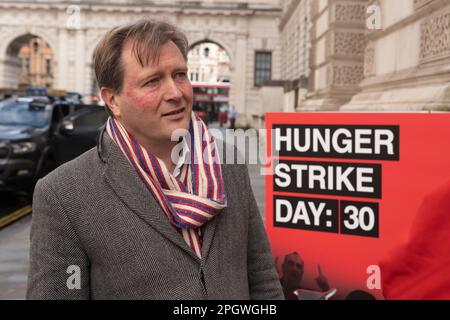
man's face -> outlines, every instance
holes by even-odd
[[[173,42],[169,41],[162,46],[159,58],[143,67],[139,63],[133,54],[131,41],[125,44],[122,53],[122,61],[124,69],[123,89],[121,93],[115,96],[116,107],[114,111],[115,117],[122,122],[129,131],[142,143],[147,144],[158,143],[169,141],[173,131],[180,128],[188,130],[193,101],[193,93],[191,84],[187,76],[187,65],[181,52]]]
[[[290,283],[295,284],[300,284],[300,281],[301,283],[304,272],[304,263],[302,259],[296,254],[291,254],[287,256],[286,257],[282,267],[283,275]]]

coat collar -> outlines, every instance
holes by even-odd
[[[119,199],[124,203],[138,216],[163,236],[193,257],[197,261],[203,263],[206,259],[213,240],[217,222],[221,217],[221,213],[213,219],[205,224],[201,229],[203,235],[202,256],[201,261],[190,247],[186,243],[179,232],[172,226],[167,216],[153,196],[148,190],[120,149],[103,127],[99,136],[97,146],[97,150],[100,160],[105,164],[103,174],[105,180],[114,191]],[[224,175],[224,167],[222,164],[222,172]]]

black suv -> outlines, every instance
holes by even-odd
[[[94,105],[51,104],[49,99],[41,97],[27,97],[7,100],[0,102],[0,191],[25,191],[31,195],[36,181],[61,164],[72,159],[95,146],[98,133],[108,116],[103,107]]]

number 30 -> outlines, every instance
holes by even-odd
[[[359,228],[365,231],[371,231],[375,224],[375,220],[374,211],[369,207],[362,207],[359,211],[357,207],[351,205],[344,208],[344,213],[348,215],[349,213],[349,220],[345,219],[344,222],[344,226],[349,230],[355,230]],[[366,215],[368,218],[368,222],[366,225]]]

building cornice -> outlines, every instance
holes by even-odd
[[[279,26],[279,31],[283,30],[286,25],[292,16],[292,15],[296,10],[298,6],[301,2],[303,0],[293,0],[290,4],[288,8],[281,18]]]
[[[436,0],[432,2],[428,2],[421,7],[416,10],[415,12],[401,20],[386,28],[367,32],[367,38],[371,41],[375,41],[382,38],[387,36],[407,26],[418,21],[431,14],[443,8],[448,5],[448,0]]]
[[[225,2],[211,3],[199,1],[185,2],[180,2],[174,1],[170,3],[160,3],[153,1],[135,1],[132,3],[122,3],[116,2],[95,0],[94,1],[79,3],[71,1],[40,1],[0,2],[0,8],[5,9],[54,9],[65,10],[68,6],[73,5],[79,6],[81,10],[85,10],[113,12],[150,12],[157,13],[161,12],[168,13],[188,13],[215,15],[237,15],[242,16],[261,15],[275,15],[280,16],[281,12],[281,8],[277,6],[247,2],[243,3],[227,3]]]

